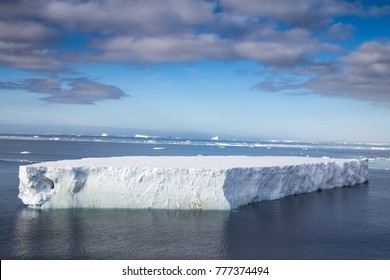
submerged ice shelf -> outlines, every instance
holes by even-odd
[[[175,156],[155,157],[133,156],[135,157],[90,158],[39,163],[19,167],[19,198],[26,204],[33,207],[48,208],[148,208],[171,209],[201,209],[228,210],[259,201],[276,199],[290,195],[338,187],[348,186],[368,182],[368,160],[295,157],[268,157],[222,156],[181,157]]]

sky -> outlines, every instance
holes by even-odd
[[[212,137],[218,135],[225,138],[330,141],[390,142],[390,3],[386,0],[366,1],[317,0],[107,0],[0,0],[0,133],[7,133],[10,127],[45,127],[56,132],[76,127],[102,127],[168,133],[180,136],[201,134]]]

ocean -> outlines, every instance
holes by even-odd
[[[287,259],[307,260],[312,259],[330,260],[339,259],[390,259],[390,145],[371,143],[326,143],[283,141],[245,141],[241,140],[215,141],[198,139],[147,137],[64,135],[0,135],[0,259],[94,259],[162,259],[166,260],[177,259]],[[39,210],[27,208],[18,198],[18,166],[37,162],[91,157],[128,156],[130,155],[170,156],[179,155],[191,156],[204,155],[293,156],[359,158],[369,158],[369,182],[361,185],[287,197],[277,200],[260,202],[230,211],[199,211],[104,209],[55,209]]]

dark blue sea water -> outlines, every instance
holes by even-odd
[[[314,143],[269,141],[257,142],[229,141],[219,142],[183,139],[140,139],[121,137],[59,136],[43,136],[35,137],[27,135],[7,136],[0,134],[0,259],[7,259],[390,259],[390,147],[386,145],[353,143]],[[278,200],[261,202],[231,211],[111,210],[98,209],[42,210],[28,209],[18,198],[18,166],[35,162],[88,157],[100,157],[134,155],[200,155],[277,155],[323,157],[369,157],[370,177],[369,182],[358,186],[324,191],[288,197]],[[157,147],[166,147],[166,150],[153,150]]]

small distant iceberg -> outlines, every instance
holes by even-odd
[[[153,147],[154,150],[166,150],[166,148],[164,147]]]
[[[147,139],[151,137],[149,136],[140,134],[136,134],[135,133],[134,138],[140,138]]]
[[[31,152],[29,151],[24,151],[20,152],[20,154],[31,154]]]
[[[150,139],[154,139],[159,137],[157,136],[152,136],[140,134],[135,134],[134,137],[135,138]]]
[[[212,137],[211,140],[216,141],[218,141],[222,139],[218,136],[214,136],[216,137]]]
[[[106,133],[102,133],[101,136],[103,137],[107,137],[109,135]]]

